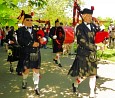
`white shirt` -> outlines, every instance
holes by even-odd
[[[105,29],[105,26],[102,24],[100,27],[101,31]]]
[[[27,26],[26,28],[31,35],[32,29],[32,27],[28,28]]]
[[[88,24],[85,22],[84,22],[87,27],[91,30],[91,28],[90,24]]]

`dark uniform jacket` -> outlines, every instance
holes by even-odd
[[[10,40],[15,42],[13,43],[16,44],[16,38],[14,36],[14,31],[12,30],[8,32],[8,36],[7,34],[6,37],[5,42],[9,44],[11,44],[9,42]]]
[[[19,60],[19,58],[20,52],[19,54],[20,49],[19,45],[17,43],[16,39],[14,35],[14,30],[12,30],[8,32],[8,35],[6,35],[6,39],[5,40],[7,44],[8,42],[8,56],[7,61],[13,62]],[[15,42],[11,44],[10,41],[11,41]],[[11,54],[12,54],[12,55],[11,56]]]
[[[17,36],[18,42],[21,47],[23,47],[24,50],[23,51],[27,53],[35,52],[36,50],[36,48],[33,48],[33,44],[34,42],[38,42],[36,30],[35,31],[32,27],[32,31],[30,35],[30,32],[25,28],[27,27],[21,27],[23,28],[19,28],[18,31]]]
[[[91,30],[86,26],[87,25],[83,23],[79,25],[76,29],[77,42],[78,46],[77,50],[77,54],[80,55],[88,56],[90,53],[91,52],[95,52],[96,50],[96,46],[94,41],[96,30],[95,26],[92,24],[90,24]]]
[[[49,36],[53,41],[53,53],[60,52],[62,52],[63,51],[62,46],[64,41],[65,33],[62,27],[60,25],[59,27],[55,28],[57,27],[52,27],[50,30]],[[55,35],[57,36],[57,39],[53,39],[54,34]]]
[[[32,28],[32,32],[31,33],[25,28],[27,27],[22,27],[18,29],[17,36],[18,42],[21,47],[21,59],[23,63],[23,66],[26,66],[28,68],[40,68],[41,62],[40,47],[40,46],[36,48],[37,47],[33,47],[33,43],[36,42],[40,42],[38,40],[37,31],[33,29],[33,26]],[[38,60],[36,61],[30,61],[30,53],[38,53]]]
[[[73,77],[78,76],[82,77],[86,76],[84,77],[95,75],[97,74],[97,65],[96,50],[96,46],[94,41],[96,30],[93,24],[92,23],[90,24],[91,30],[87,27],[87,26],[84,22],[82,23],[81,24],[77,26],[76,30],[77,42],[78,47],[77,48],[77,52],[76,57],[73,63],[71,68],[70,69],[68,73],[69,74]]]

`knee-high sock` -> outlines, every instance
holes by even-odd
[[[22,73],[23,77],[23,81],[24,83],[28,81],[27,80],[28,74],[26,74]]]
[[[60,54],[58,52],[56,55],[58,63],[58,64],[62,63],[60,61]]]
[[[90,93],[90,97],[93,97],[94,96],[94,92],[96,84],[96,76],[91,76],[89,80]]]
[[[74,86],[77,88],[79,84],[85,80],[85,78],[77,77],[77,78],[74,83]]]
[[[35,87],[36,90],[38,87],[39,82],[39,78],[40,74],[39,73],[35,73],[34,71],[33,76],[33,80]]]

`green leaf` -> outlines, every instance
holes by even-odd
[[[17,22],[17,20],[13,19],[9,20],[8,21],[8,25],[10,26],[14,26]]]
[[[0,4],[0,11],[2,11],[6,9],[6,8],[7,7],[2,4]]]
[[[5,19],[1,19],[3,20],[0,20],[0,24],[2,24],[2,26],[6,25],[7,21]]]
[[[4,0],[0,0],[0,4],[2,4]]]

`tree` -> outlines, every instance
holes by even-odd
[[[0,3],[0,23],[3,27],[6,23],[9,24],[14,24],[12,23],[16,22],[16,20],[12,18],[12,15],[14,11],[14,7],[16,10],[17,6],[13,3],[15,3],[17,2],[12,3],[14,2],[6,1],[1,0]]]
[[[36,13],[38,13],[38,16],[37,17],[44,20],[50,20],[51,24],[54,25],[54,22],[57,18],[61,21],[59,22],[63,22],[65,24],[70,25],[68,24],[72,23],[73,11],[74,0],[48,0],[47,3],[47,5]],[[78,3],[83,4],[81,1],[81,0],[78,1],[80,2]]]
[[[66,11],[70,3],[68,2],[73,0],[68,0],[70,1],[66,0],[48,0],[47,3],[47,4],[43,9],[39,10],[38,15],[38,17],[44,19],[45,20],[49,20],[52,22],[50,23],[54,25],[54,22],[57,18],[61,21],[65,23],[66,21],[67,23],[68,18],[67,20],[68,17],[66,15],[65,9]]]
[[[112,18],[108,17],[104,18],[106,19],[99,17],[98,18],[99,22],[102,22],[104,24],[106,32],[107,30],[108,32],[108,28],[111,22],[113,21]]]
[[[31,8],[31,9],[35,7],[38,8],[42,8],[45,3],[46,5],[46,0],[0,0],[0,23],[2,26],[7,25],[15,25],[15,22],[16,24],[18,20],[16,19],[20,13],[20,9],[21,10],[25,7],[27,8],[25,9]]]

